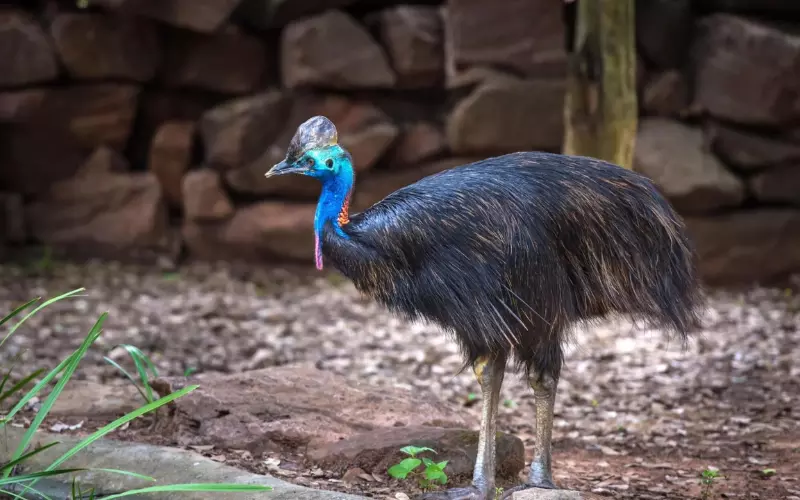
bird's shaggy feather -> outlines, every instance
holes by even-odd
[[[342,228],[347,237],[337,234],[330,222],[323,232],[323,257],[354,282],[356,288],[393,310],[411,318],[431,320],[455,335],[463,351],[466,367],[483,355],[501,354],[515,360],[527,376],[532,370],[557,376],[561,369],[563,346],[572,325],[616,312],[661,327],[685,339],[698,321],[699,289],[696,276],[694,252],[681,220],[647,177],[597,159],[536,152],[522,152],[487,159],[438,173],[398,190],[362,213],[353,215]]]

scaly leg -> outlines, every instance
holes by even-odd
[[[536,439],[534,447],[534,454],[529,473],[528,480],[525,484],[507,490],[503,495],[503,500],[511,497],[514,492],[532,488],[556,489],[552,476],[551,441],[555,399],[557,390],[558,379],[548,374],[539,375],[532,372],[529,383],[534,392],[536,416]]]
[[[499,395],[504,376],[505,358],[480,358],[473,366],[473,370],[482,390],[482,415],[477,454],[473,477],[472,486],[465,488],[450,489],[446,491],[423,495],[421,500],[495,500],[496,438],[496,417],[499,400]]]

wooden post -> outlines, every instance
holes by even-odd
[[[599,158],[627,168],[632,168],[638,117],[638,108],[636,90],[636,62],[634,0],[577,0],[573,49],[569,55],[565,112],[564,153]]]

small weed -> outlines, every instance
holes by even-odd
[[[463,402],[463,406],[467,407],[471,407],[478,403],[480,399],[480,395],[476,393],[471,392],[466,395]]]
[[[700,481],[702,486],[701,497],[702,500],[709,500],[711,497],[713,486],[716,479],[722,477],[718,470],[712,467],[709,467],[702,471]]]
[[[515,402],[511,399],[506,399],[505,401],[504,399],[503,405],[507,408],[513,409],[514,408],[517,406]]]
[[[387,471],[390,476],[400,480],[405,479],[410,475],[417,478],[419,486],[424,490],[427,490],[437,483],[442,485],[446,484],[448,479],[444,469],[449,461],[435,462],[427,457],[417,458],[418,454],[429,451],[435,454],[435,450],[425,447],[407,446],[399,450],[409,456],[391,467]],[[417,470],[420,465],[424,465],[424,468]]]
[[[762,478],[766,478],[771,477],[777,474],[777,473],[776,469],[772,468],[766,468],[761,471],[761,474]]]
[[[184,369],[183,375],[184,377],[188,377],[195,373],[197,370],[197,368],[195,367],[188,367]]]
[[[500,487],[495,487],[495,500],[499,500],[501,498],[504,491],[504,488]]]
[[[138,376],[138,380],[120,365],[108,357],[104,357],[104,360],[119,370],[137,389],[148,404],[156,400],[153,393],[148,375],[148,368],[154,379],[159,376],[156,367],[152,362],[141,350],[134,346],[126,344],[122,344],[118,346],[124,348],[128,353],[134,362]]]
[[[166,272],[162,275],[162,279],[165,281],[176,281],[180,278],[180,274],[176,272]]]
[[[108,313],[102,313],[78,348],[49,372],[38,370],[15,382],[11,382],[10,368],[0,383],[0,403],[13,402],[13,407],[0,409],[4,415],[0,420],[0,433],[35,396],[41,397],[42,401],[15,449],[5,462],[0,462],[0,498],[49,498],[36,489],[37,483],[43,478],[69,475],[75,472],[85,471],[114,473],[154,482],[154,478],[128,471],[98,468],[86,469],[62,468],[61,465],[99,439],[139,417],[155,410],[196,389],[197,385],[189,386],[147,404],[120,417],[85,437],[42,470],[30,470],[31,457],[52,448],[59,443],[40,444],[36,434],[88,350],[100,337]],[[236,492],[270,491],[270,486],[230,484],[205,484],[189,483],[152,486],[117,493],[102,497],[106,500],[150,493],[183,491]],[[0,317],[0,327],[21,316],[0,339],[0,348],[28,319],[50,304],[76,296],[82,292],[81,288],[50,299],[37,305],[42,298],[34,299],[16,308],[8,314]],[[92,490],[84,491],[73,478],[72,485],[72,498],[94,498],[96,494]],[[45,375],[31,389],[25,388],[41,375]],[[35,305],[32,310],[22,315],[24,311]],[[47,395],[42,394],[46,388],[50,389]]]

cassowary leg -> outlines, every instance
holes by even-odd
[[[427,494],[422,496],[422,500],[495,500],[496,438],[496,418],[500,391],[504,377],[505,363],[505,358],[486,358],[478,359],[473,366],[473,370],[482,390],[482,416],[476,460],[471,487],[451,489],[441,492]]]
[[[534,448],[534,454],[529,473],[528,480],[525,484],[506,490],[502,496],[503,500],[510,499],[514,492],[532,488],[557,489],[552,477],[551,442],[555,399],[557,390],[558,378],[545,373],[540,375],[532,372],[529,379],[529,383],[534,392],[534,396],[536,416],[536,438]]]
[[[534,455],[529,474],[528,483],[536,487],[545,488],[556,488],[552,478],[551,443],[555,401],[558,379],[548,374],[537,375],[532,373],[529,383],[534,392],[536,416],[536,439],[534,449]]]

